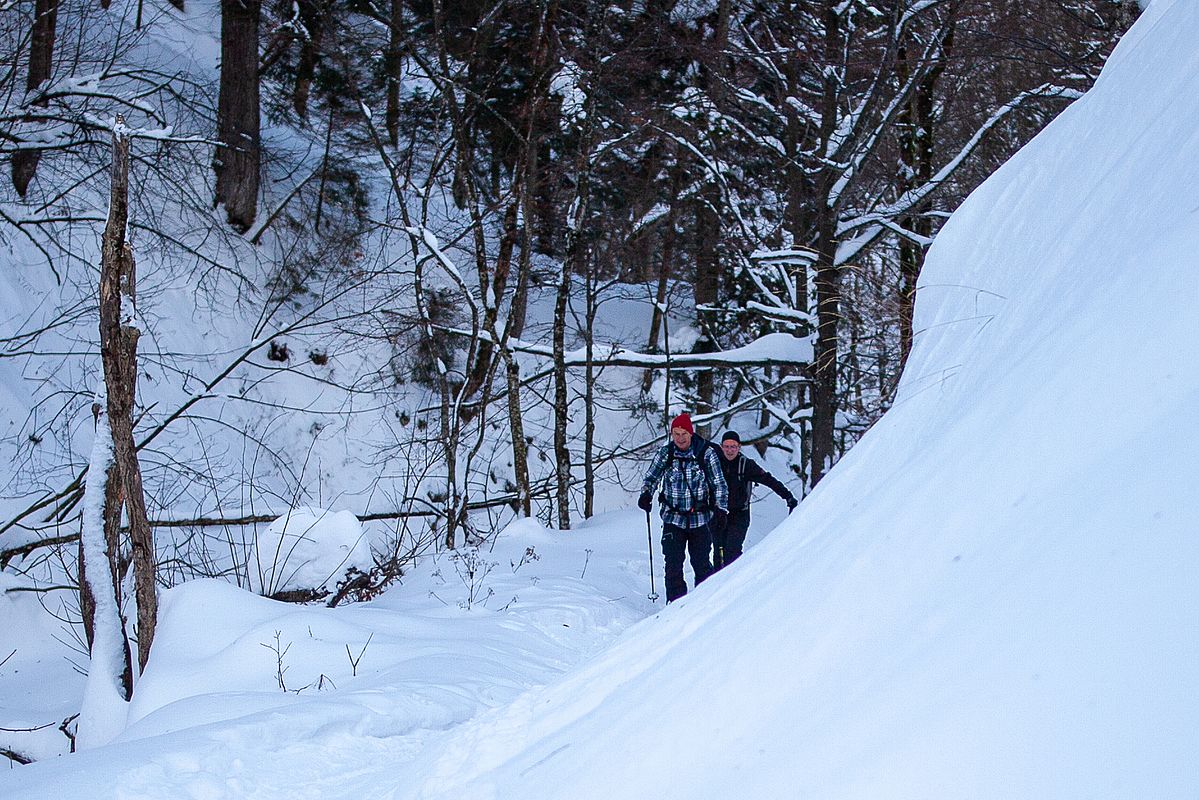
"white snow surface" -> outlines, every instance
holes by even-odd
[[[425,557],[380,599],[336,608],[280,603],[215,579],[192,581],[163,592],[152,658],[136,685],[126,727],[113,744],[58,758],[48,757],[52,728],[22,743],[25,752],[47,759],[0,773],[0,797],[112,798],[375,797],[394,781],[431,738],[556,677],[592,655],[655,607],[648,599],[649,567],[644,553],[645,517],[635,510],[599,517],[564,535],[524,519],[507,526],[493,546]],[[0,667],[0,686],[7,688],[29,671],[28,654],[39,643],[22,637],[17,659]],[[0,595],[0,610],[17,622],[32,613]]]
[[[473,591],[465,555],[422,566],[378,601],[337,609],[285,606],[213,581],[190,583],[164,593],[162,629],[130,710],[131,725],[114,745],[7,771],[0,779],[0,798],[487,798],[817,798],[1193,798],[1199,795],[1199,542],[1193,483],[1199,472],[1199,359],[1193,351],[1199,336],[1199,127],[1199,7],[1189,0],[1155,0],[1115,53],[1096,87],[973,194],[936,240],[923,276],[917,309],[917,340],[897,404],[792,515],[725,571],[665,610],[646,601],[645,518],[634,511],[609,514],[567,534],[518,522],[482,558],[498,563]],[[754,508],[761,523],[782,503],[768,498]]]
[[[246,569],[251,589],[265,595],[294,590],[333,590],[349,569],[368,573],[373,564],[369,543],[358,519],[349,511],[335,512],[321,508],[301,507],[286,512],[263,530],[256,532]]]

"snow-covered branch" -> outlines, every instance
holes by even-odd
[[[672,369],[706,369],[735,366],[802,366],[810,363],[812,356],[811,340],[784,333],[771,333],[744,346],[714,353],[676,354],[670,355],[640,353],[615,344],[595,345],[596,357],[589,362],[585,347],[565,352],[565,365],[570,368],[591,366]],[[554,354],[551,347],[509,339],[509,347],[516,352],[552,359]],[[467,337],[477,335],[472,331],[448,327],[436,326],[439,331],[456,336]]]
[[[837,264],[851,263],[860,252],[885,231],[895,229],[888,221],[910,214],[950,179],[957,169],[962,166],[977,148],[987,133],[992,130],[1006,117],[1032,99],[1077,99],[1080,95],[1077,89],[1046,83],[1032,90],[1022,92],[995,110],[963,145],[938,171],[929,181],[906,192],[895,200],[868,213],[840,222],[837,235],[843,237],[865,229],[870,229],[848,241],[844,241],[837,254]]]

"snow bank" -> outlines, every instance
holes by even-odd
[[[333,589],[349,568],[368,572],[373,565],[372,555],[361,524],[350,511],[334,512],[317,508],[301,507],[289,511],[256,535],[247,564],[247,573],[251,590],[267,595],[288,591]]]
[[[0,698],[0,748],[34,759],[50,758],[68,751],[70,742],[57,726],[77,712],[84,679],[65,657],[68,629],[46,613],[46,609],[61,611],[60,597],[40,592],[34,582],[0,571],[0,619],[5,621],[0,627]],[[80,655],[77,660],[86,663]]]

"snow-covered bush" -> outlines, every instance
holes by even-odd
[[[312,507],[300,507],[291,510],[257,533],[246,563],[248,589],[270,597],[285,592],[310,592],[317,596],[332,590],[351,568],[367,573],[373,566],[372,554],[360,521],[349,511],[336,512]]]

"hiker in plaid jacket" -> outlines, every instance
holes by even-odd
[[[663,522],[662,549],[664,558],[667,602],[686,595],[687,589],[683,573],[684,553],[689,552],[697,586],[713,572],[710,557],[713,532],[722,530],[727,518],[728,490],[716,452],[706,441],[694,435],[694,428],[688,413],[682,413],[671,422],[671,442],[658,450],[647,472],[638,504],[648,514],[652,507],[653,491],[661,484],[660,504]]]

